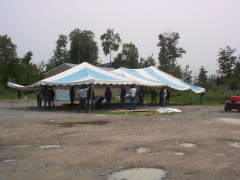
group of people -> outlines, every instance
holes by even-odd
[[[170,95],[170,91],[166,89],[168,88],[165,87],[164,88],[160,90],[159,97],[159,104],[162,106],[167,106],[165,105],[169,104]],[[152,90],[151,95],[151,104],[153,104],[155,102],[156,105],[157,94],[156,90]]]
[[[37,91],[37,101],[38,107],[41,107],[42,105],[42,98],[44,102],[44,109],[47,110],[47,109],[50,110],[50,107],[53,106],[54,106],[54,101],[55,93],[53,89],[51,87],[50,89],[46,86],[44,86],[44,88]]]
[[[92,86],[91,84],[89,85],[81,85],[81,87],[79,91],[78,90],[79,101],[78,108],[78,112],[79,114],[82,108],[87,113],[87,109],[90,105],[90,99],[91,101],[92,108],[96,107],[97,108],[101,108],[101,104],[104,99],[106,99],[106,108],[110,108],[112,98],[112,94],[111,90],[107,85],[104,96],[95,96],[93,89],[92,91]],[[133,83],[130,87],[129,92],[126,92],[125,86],[122,86],[121,91],[120,100],[121,98],[121,107],[122,109],[126,109],[126,98],[130,98],[130,105],[129,110],[135,110],[136,108],[136,97],[138,97],[138,104],[143,104],[144,102],[145,92],[141,86],[139,90],[136,89],[134,84]],[[42,98],[44,102],[44,109],[46,110],[50,110],[50,106],[54,106],[54,99],[55,95],[54,90],[50,87],[44,86],[44,88],[40,90],[38,90],[37,95],[37,103],[40,108],[42,105]],[[165,86],[160,92],[160,105],[165,106],[169,101],[170,94],[167,90]],[[69,93],[71,103],[69,107],[73,107],[74,104],[75,92],[74,86],[72,86]],[[151,102],[156,104],[157,92],[154,90],[152,90],[151,95]]]

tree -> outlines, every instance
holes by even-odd
[[[199,71],[198,80],[198,85],[202,83],[205,83],[207,80],[207,75],[205,74],[209,71],[206,71],[204,67],[202,65]]]
[[[224,49],[220,48],[218,54],[219,58],[217,59],[219,66],[219,70],[216,71],[222,76],[225,76],[229,78],[231,78],[233,74],[233,69],[236,62],[237,57],[235,56],[233,56],[233,54],[236,50],[237,49],[233,49],[229,46],[226,46],[226,49]]]
[[[75,28],[69,35],[71,44],[70,47],[70,58],[72,63],[74,63],[79,64],[83,62],[87,62],[91,64],[95,65],[99,62],[97,62],[98,56],[98,49],[97,44],[94,40],[95,36],[93,32],[85,30],[83,31],[79,30],[81,29]]]
[[[12,42],[11,38],[10,38],[6,35],[1,36],[0,34],[0,57],[1,77],[1,84],[4,85],[10,80],[8,79],[13,79],[17,77],[17,68],[20,62],[20,60],[17,56],[17,54],[16,50],[17,46],[14,44]]]
[[[182,75],[182,79],[181,77],[182,80],[187,82],[190,83],[192,82],[192,74],[191,76],[192,72],[192,71],[189,70],[190,66],[188,64],[185,68],[184,70],[183,68]]]
[[[177,47],[178,41],[180,38],[178,33],[172,32],[170,33],[164,33],[159,35],[159,42],[156,46],[160,47],[159,58],[158,56],[159,64],[160,64],[158,68],[163,71],[176,77],[178,74],[178,77],[181,73],[181,68],[177,63],[177,58],[181,58],[183,53],[184,54],[187,52],[181,47]]]
[[[124,43],[123,46],[121,53],[118,53],[117,57],[115,58],[113,64],[111,65],[115,68],[123,67],[128,68],[137,68],[138,66],[138,61],[139,55],[137,47],[132,43]]]
[[[121,43],[122,43],[121,40],[120,36],[117,32],[117,34],[114,34],[114,29],[112,29],[108,28],[106,33],[102,34],[100,38],[102,41],[102,45],[104,53],[107,57],[108,54],[110,54],[110,67],[111,65],[111,58],[112,54],[111,53],[112,51],[116,51],[118,50]]]
[[[69,53],[67,49],[68,39],[69,38],[65,35],[61,34],[56,42],[56,47],[54,51],[53,50],[54,54],[50,60],[49,60],[47,65],[46,66],[46,71],[48,71],[63,64],[64,63],[70,62],[69,55]]]
[[[153,53],[152,55],[147,57],[147,59],[142,58],[141,56],[140,61],[140,63],[139,61],[138,67],[141,68],[152,66],[155,66],[156,64],[155,60],[153,56]]]
[[[233,77],[239,80],[240,83],[240,54],[238,60],[239,61],[237,61],[233,70]]]

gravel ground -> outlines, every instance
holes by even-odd
[[[45,111],[35,106],[36,102],[31,100],[21,100],[15,101],[11,105],[10,101],[0,101],[0,179],[6,180],[13,179],[78,179],[103,180],[110,179],[111,175],[124,170],[138,168],[149,168],[160,169],[164,171],[165,175],[162,179],[212,179],[240,180],[240,113],[234,111],[225,113],[222,106],[198,106],[194,105],[174,106],[168,106],[183,111],[179,113],[149,115],[146,113],[140,113],[135,116],[124,115],[120,116],[108,115],[77,113],[77,107],[71,109],[67,106],[62,105],[63,102],[57,101],[50,111]],[[150,106],[149,108],[153,110],[160,108],[159,106]],[[138,110],[146,106],[137,106]],[[117,106],[110,110],[118,110]],[[143,179],[149,179],[147,176]]]

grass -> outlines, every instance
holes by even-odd
[[[170,93],[171,93],[170,100],[170,104],[177,105],[201,105],[200,99],[200,95],[192,92],[190,91],[182,91],[172,90],[171,88]],[[221,105],[225,104],[226,100],[228,100],[231,95],[240,95],[240,91],[218,91],[214,92],[210,91],[206,91],[204,95],[204,101],[203,105],[209,105],[213,106],[217,105]],[[4,89],[0,91],[0,100],[11,100],[9,99],[16,100],[17,98],[17,90],[13,89],[7,90]],[[144,97],[144,101],[148,104],[152,103],[151,102],[151,96],[150,91],[147,91],[147,95]],[[36,92],[34,91],[29,91],[28,94],[28,99],[36,99]],[[112,102],[116,102],[120,103],[120,100],[113,99]],[[157,103],[159,103],[159,91],[157,91],[158,94],[157,99]],[[21,99],[25,99],[22,91]],[[128,99],[127,102],[129,101]]]

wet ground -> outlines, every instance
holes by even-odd
[[[55,102],[56,106],[49,111],[44,111],[34,106],[36,101],[16,101],[11,105],[9,101],[0,101],[0,171],[1,179],[63,179],[120,180],[147,179],[151,180],[160,179],[223,179],[240,180],[240,113],[234,111],[225,113],[222,106],[169,106],[181,110],[181,113],[145,115],[130,116],[126,114],[122,116],[78,113],[76,109],[71,109],[67,106],[61,106],[63,102]],[[151,111],[160,108],[157,106],[150,106]],[[145,107],[137,107],[143,111]],[[114,106],[113,111],[119,110]]]

